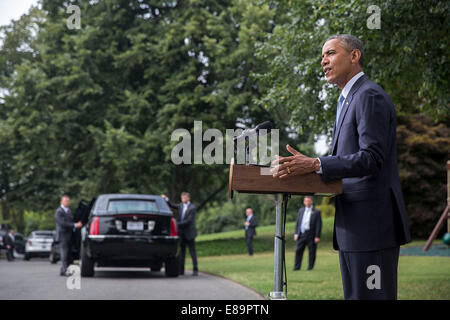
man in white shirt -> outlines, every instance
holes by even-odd
[[[321,212],[313,207],[313,200],[311,196],[306,196],[303,202],[305,207],[299,209],[294,235],[294,239],[296,242],[296,250],[295,261],[293,270],[300,270],[304,251],[306,245],[308,246],[309,256],[309,261],[308,270],[313,270],[316,258],[316,253],[317,245],[320,240],[322,225]]]
[[[61,262],[60,276],[68,276],[71,275],[67,273],[67,269],[71,260],[71,241],[74,230],[82,227],[81,220],[74,224],[72,214],[69,208],[70,202],[70,197],[67,195],[63,195],[61,198],[60,205],[56,211],[55,215],[57,234],[56,240],[59,241]]]
[[[177,224],[180,238],[180,249],[179,272],[180,275],[184,275],[186,246],[188,247],[192,259],[193,267],[193,276],[198,276],[198,265],[195,246],[195,239],[197,235],[195,219],[197,211],[195,205],[190,202],[190,194],[187,192],[182,192],[180,197],[181,199],[181,203],[172,203],[167,196],[161,195],[170,207],[178,210]]]
[[[249,208],[246,208],[246,221],[244,222],[245,236],[249,256],[253,255],[253,238],[256,234],[256,231],[257,221],[253,213],[253,209],[251,207],[247,207]]]

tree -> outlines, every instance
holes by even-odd
[[[0,121],[0,126],[5,128],[2,148],[11,152],[7,168],[1,172],[9,175],[8,186],[19,184],[24,185],[23,191],[8,192],[20,200],[20,206],[33,210],[51,210],[62,193],[69,193],[74,201],[104,193],[115,192],[158,193],[167,192],[173,199],[183,190],[189,190],[200,208],[215,200],[224,201],[229,165],[175,165],[170,161],[171,149],[176,143],[169,140],[175,128],[186,128],[192,133],[194,120],[202,120],[204,130],[215,127],[221,131],[238,126],[250,127],[264,120],[274,120],[272,114],[254,102],[264,89],[251,77],[253,72],[259,72],[265,64],[254,55],[254,42],[262,39],[273,27],[274,12],[266,5],[256,5],[256,1],[189,1],[169,3],[162,1],[110,0],[80,3],[81,29],[68,29],[66,8],[71,2],[60,0],[43,0],[40,20],[34,36],[32,58],[13,63],[20,46],[12,44],[10,52],[3,51],[0,55],[6,66],[13,65],[5,79],[4,86],[7,90],[2,106],[5,112]],[[284,141],[289,140],[283,123],[280,127]],[[7,40],[13,44],[15,35],[7,34]],[[5,198],[4,203],[15,205]],[[301,138],[293,138],[294,142],[300,142]]]

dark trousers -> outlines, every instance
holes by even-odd
[[[195,244],[195,239],[190,240],[184,239],[186,238],[181,238],[180,247],[180,262],[179,266],[180,270],[180,274],[184,274],[185,264],[186,246],[188,246],[191,257],[192,258],[193,268],[194,271],[198,271],[197,256],[196,257]]]
[[[71,248],[70,244],[70,240],[65,239],[60,241],[60,253],[61,263],[60,274],[65,274],[70,263]]]
[[[9,261],[13,261],[15,260],[14,255],[14,248],[12,247],[8,249],[7,248],[6,257],[7,255],[7,260]]]
[[[309,233],[311,231],[307,231],[304,233],[299,235],[299,237],[296,244],[296,251],[294,267],[297,270],[301,268],[301,265],[304,251],[306,244],[308,247],[309,257],[309,261],[308,269],[313,269],[315,263],[316,255],[316,250],[317,246],[314,242],[314,237],[310,236]]]
[[[251,255],[253,255],[253,246],[252,244],[253,240],[253,236],[247,236],[246,234],[246,242],[248,250],[248,254]]]
[[[399,255],[399,247],[392,248],[368,252],[345,252],[339,251],[339,257],[344,295],[345,300],[397,300],[397,275]]]

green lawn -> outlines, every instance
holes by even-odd
[[[256,290],[265,296],[273,289],[273,244],[274,226],[257,227],[258,236],[254,239],[255,255],[250,258],[246,253],[246,248],[242,230],[206,235],[202,235],[197,238],[197,246],[199,258],[199,270],[207,272],[217,274],[236,281]],[[325,218],[324,222],[322,240],[318,247],[316,263],[314,271],[306,271],[307,255],[306,249],[301,271],[292,271],[294,259],[294,248],[295,244],[292,238],[294,223],[288,223],[286,227],[287,240],[286,247],[286,256],[289,299],[343,299],[338,253],[332,249],[332,218]],[[399,284],[398,295],[399,299],[450,299],[450,261],[448,257],[427,257],[401,256],[399,263]],[[421,245],[425,241],[417,241],[408,245]],[[187,257],[187,268],[192,268],[190,258]]]

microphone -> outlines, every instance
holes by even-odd
[[[265,129],[267,130],[266,133],[268,133],[270,132],[273,127],[272,123],[269,121],[265,121],[265,122],[258,124],[255,128],[251,129],[247,129],[242,132],[239,136],[235,137],[234,136],[234,140],[237,140],[242,138],[246,136],[250,136],[255,134],[258,136],[260,135],[260,131],[261,129]],[[261,135],[266,134],[262,132],[261,132]]]

